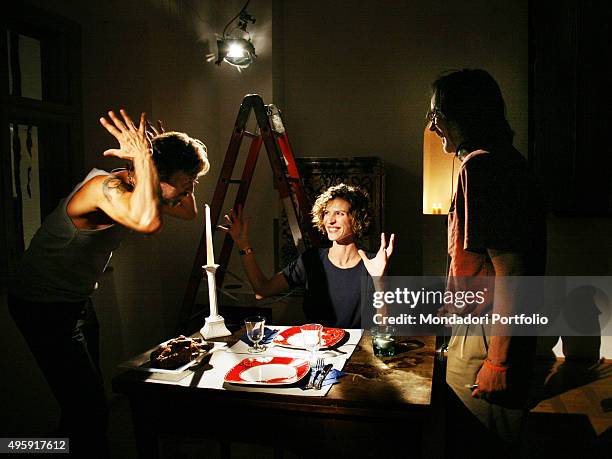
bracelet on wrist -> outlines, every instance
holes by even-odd
[[[246,247],[245,249],[241,249],[239,250],[239,254],[242,256],[253,253],[254,251],[255,250],[251,247]]]
[[[498,372],[505,372],[508,370],[508,366],[495,364],[489,359],[486,359],[483,364],[493,371]]]

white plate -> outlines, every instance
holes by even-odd
[[[244,359],[227,372],[224,378],[224,382],[236,384],[261,385],[284,385],[296,383],[307,375],[310,369],[309,361],[303,359],[288,357],[265,357],[248,358]]]
[[[297,373],[296,369],[288,365],[276,364],[269,364],[250,368],[244,371],[240,375],[245,382],[258,382],[281,378],[287,380],[296,377]]]

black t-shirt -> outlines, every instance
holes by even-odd
[[[306,291],[303,306],[307,321],[322,323],[323,325],[344,328],[361,328],[361,306],[362,299],[371,301],[373,289],[373,283],[362,260],[352,268],[345,269],[339,268],[332,264],[328,256],[329,248],[309,249],[286,267],[282,271],[289,285],[293,288],[299,286],[305,287]]]

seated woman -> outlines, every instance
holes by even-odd
[[[318,196],[312,210],[313,223],[333,243],[330,248],[314,248],[306,251],[281,271],[270,278],[265,276],[258,265],[248,237],[248,221],[243,217],[242,208],[230,210],[229,215],[224,215],[228,226],[220,228],[229,233],[239,248],[244,267],[257,298],[265,298],[299,286],[305,287],[304,310],[307,321],[320,323],[324,325],[345,328],[361,328],[361,305],[362,297],[371,303],[372,291],[386,271],[387,263],[393,251],[394,237],[392,233],[387,246],[385,235],[381,233],[381,245],[377,253],[368,255],[357,247],[356,242],[370,225],[371,215],[367,193],[357,187],[341,184],[331,187]]]

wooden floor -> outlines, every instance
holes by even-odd
[[[601,361],[593,365],[566,362],[558,360],[549,366],[550,371],[545,380],[544,390],[541,394],[542,399],[531,411],[535,413],[573,414],[587,417],[595,433],[599,436],[612,426],[612,362]]]
[[[535,403],[527,422],[527,443],[528,457],[608,458],[612,456],[612,361],[603,361],[593,364],[558,360],[549,362],[539,362],[538,369],[542,384],[536,394]]]

